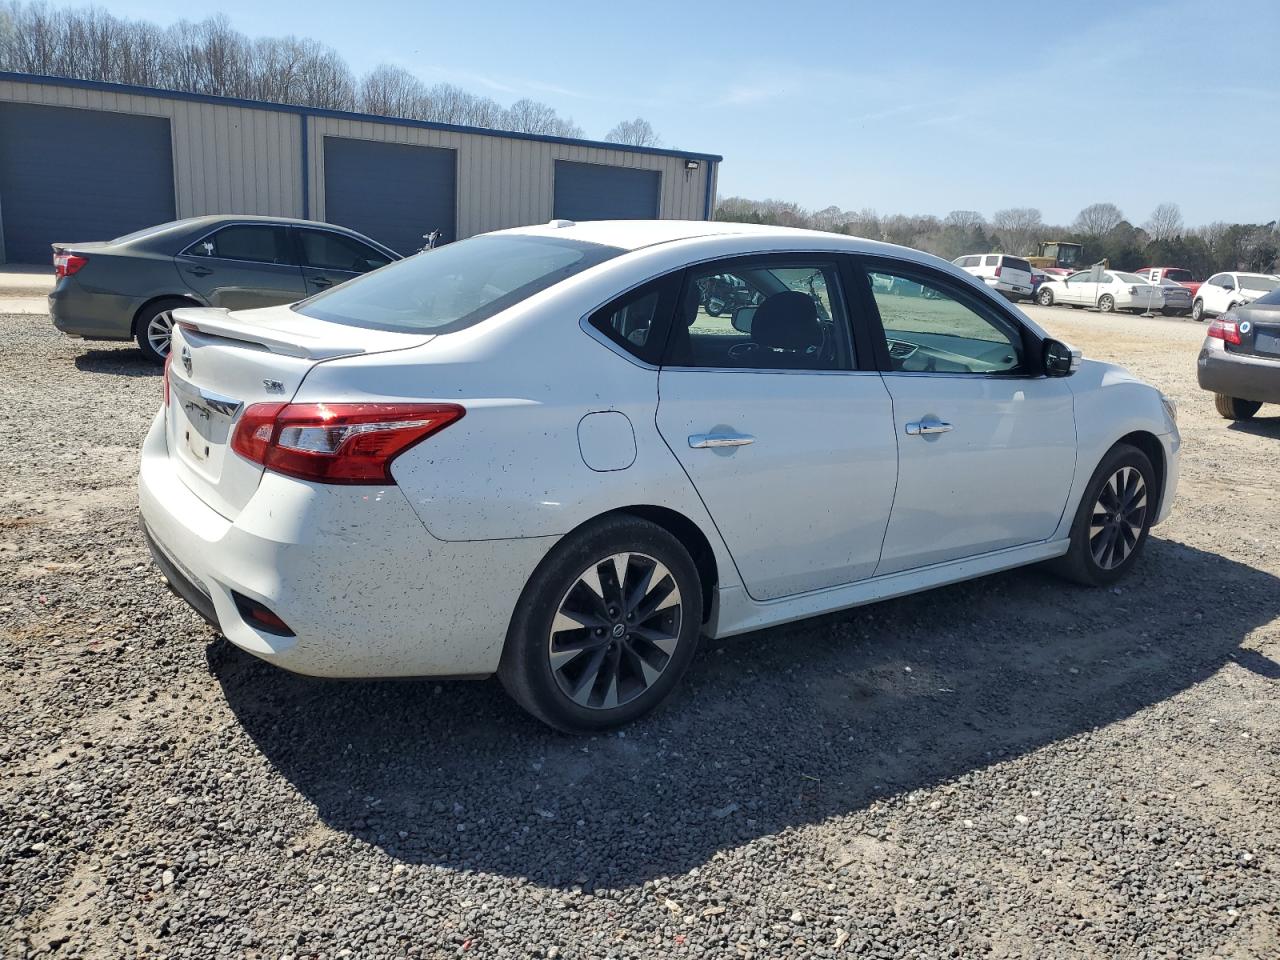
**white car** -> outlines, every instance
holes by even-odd
[[[173,587],[238,647],[293,672],[336,677],[492,675],[532,714],[561,730],[596,730],[633,719],[668,697],[704,635],[720,638],[1053,558],[1076,581],[1108,585],[1135,564],[1151,526],[1169,514],[1179,470],[1179,436],[1170,402],[1126,371],[1076,354],[966,273],[920,251],[825,233],[722,222],[558,222],[469,238],[410,258],[293,305],[238,312],[207,308],[178,310],[163,405],[143,443],[140,512],[157,563]],[[716,280],[744,285],[752,299],[728,316],[710,316],[701,293]]]
[[[1256,273],[1225,272],[1213,275],[1201,285],[1196,295],[1191,314],[1193,319],[1199,321],[1206,317],[1220,316],[1236,306],[1247,304],[1280,286],[1280,276]]]
[[[1025,259],[1004,254],[982,254],[957,257],[952,263],[974,276],[983,280],[986,285],[1015,301],[1022,298],[1030,299],[1033,291],[1032,268],[1029,262]]]
[[[1037,302],[1042,306],[1061,304],[1076,307],[1091,307],[1105,313],[1119,310],[1136,312],[1161,311],[1165,304],[1162,288],[1139,275],[1110,269],[1098,271],[1090,269],[1041,284],[1037,293]]]

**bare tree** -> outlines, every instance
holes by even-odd
[[[1074,222],[1074,228],[1080,233],[1090,237],[1102,237],[1118,226],[1124,219],[1123,212],[1113,203],[1095,203],[1082,209]]]
[[[366,113],[384,116],[414,119],[426,119],[429,100],[426,85],[404,68],[383,64],[364,76],[360,83],[358,97],[359,109]]]
[[[1152,240],[1162,241],[1175,239],[1183,233],[1184,226],[1180,209],[1176,203],[1169,202],[1159,204],[1153,211],[1144,228]]]
[[[660,143],[660,138],[649,122],[641,117],[633,120],[622,121],[614,127],[605,135],[605,139],[610,142],[643,147],[657,147]]]
[[[1007,252],[1022,255],[1030,254],[1044,231],[1044,226],[1040,210],[1036,208],[1006,208],[995,212],[991,221],[992,228],[999,241],[1000,248]]]
[[[525,98],[515,102],[504,112],[501,121],[501,128],[511,131],[574,138],[581,137],[583,132],[571,119],[560,118],[552,108],[545,104]]]
[[[968,210],[953,210],[943,220],[944,227],[953,227],[963,230],[972,230],[986,227],[986,219],[980,212]]]

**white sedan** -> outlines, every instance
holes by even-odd
[[[1172,405],[1154,388],[1112,365],[1084,360],[966,272],[914,250],[824,233],[716,222],[559,222],[474,237],[396,263],[295,305],[236,312],[207,308],[178,310],[164,400],[142,448],[140,510],[154,558],[173,588],[240,648],[291,671],[338,677],[497,675],[521,706],[559,730],[592,731],[632,720],[668,697],[703,636],[724,637],[1049,559],[1075,581],[1110,585],[1138,561],[1150,527],[1170,513],[1181,446]],[[702,291],[720,282],[748,291],[730,317],[709,314]]]
[[[1135,312],[1160,311],[1165,307],[1165,298],[1161,287],[1138,275],[1110,269],[1098,271],[1089,269],[1041,284],[1037,293],[1037,302],[1043,306],[1063,304],[1075,307],[1093,307],[1107,314],[1118,310]]]

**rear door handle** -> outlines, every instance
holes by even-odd
[[[326,277],[312,277],[311,281],[315,286],[323,288],[331,286],[336,282]]]
[[[695,434],[688,437],[689,446],[695,449],[746,446],[753,443],[755,439],[752,435],[733,433],[723,433],[719,434]]]
[[[197,267],[192,267],[188,268],[188,272],[196,276],[200,276],[201,277],[209,275],[214,271],[210,268],[199,266]]]
[[[919,421],[908,422],[905,426],[905,434],[913,436],[939,434],[953,431],[952,423],[932,418],[927,418]]]

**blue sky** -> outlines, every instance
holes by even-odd
[[[428,82],[449,81],[507,103],[524,96],[546,101],[598,138],[620,119],[644,115],[670,146],[722,154],[721,194],[788,199],[809,206],[943,215],[950,210],[1037,206],[1050,222],[1068,222],[1089,202],[1112,201],[1139,225],[1162,200],[1178,202],[1188,223],[1271,220],[1280,217],[1280,8],[1276,0],[1213,3],[1064,1],[1059,3],[921,2],[654,0],[643,2],[386,2],[382,0],[225,0],[204,9],[151,0],[104,2],[110,12],[165,23],[224,10],[237,28],[251,35],[305,34],[337,48],[358,73],[384,61],[405,66]]]

